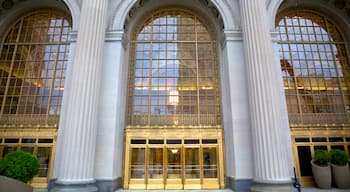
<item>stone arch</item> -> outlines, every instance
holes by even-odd
[[[335,21],[339,26],[343,26],[343,32],[348,33],[344,35],[348,37],[350,36],[349,30],[350,32],[350,2],[345,0],[331,1],[322,1],[302,0],[304,1],[296,0],[289,1],[283,0],[271,0],[268,9],[268,14],[270,22],[270,29],[273,31],[275,27],[275,22],[279,12],[289,9],[299,7],[308,8],[314,10],[320,11],[327,15]]]
[[[80,15],[80,8],[76,1],[77,0],[64,0],[64,1],[68,8],[70,12],[72,19],[72,28],[73,30],[77,30],[78,28],[79,21]]]
[[[77,29],[80,12],[79,7],[76,2],[75,0],[65,0],[64,2],[51,0],[53,1],[30,0],[32,1],[23,1],[17,2],[12,4],[12,6],[7,8],[7,9],[0,12],[0,36],[3,35],[8,28],[14,20],[29,11],[39,8],[50,8],[57,9],[63,11],[67,13],[71,16],[73,25],[73,29]]]
[[[126,0],[115,6],[117,7],[113,9],[113,12],[111,18],[110,16],[109,27],[112,30],[123,30],[126,22],[128,22],[130,15],[134,11],[138,8],[142,7],[146,3],[150,0]],[[231,30],[239,28],[239,25],[237,19],[238,16],[234,14],[231,8],[226,1],[218,0],[199,0],[200,3],[205,5],[221,20],[225,30]]]
[[[275,20],[278,10],[280,6],[284,0],[271,0],[270,3],[269,3],[267,8],[268,16],[270,24],[270,29],[273,30],[274,30],[275,26]]]

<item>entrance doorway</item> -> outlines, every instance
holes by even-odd
[[[166,139],[151,138],[130,138],[126,149],[124,178],[124,188],[129,189],[217,189],[224,188],[222,149],[222,138],[213,136],[210,138],[198,138],[192,139],[176,138]]]

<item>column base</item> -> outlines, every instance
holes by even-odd
[[[89,184],[57,184],[57,183],[50,189],[48,190],[51,192],[83,192],[81,191],[88,192],[97,192],[99,191],[97,185],[93,183]]]
[[[96,184],[98,188],[98,191],[101,192],[113,192],[117,189],[122,187],[122,180],[120,176],[119,178],[117,178],[113,180],[98,180],[97,178],[96,183]]]
[[[251,192],[295,192],[296,190],[293,186],[293,184],[291,183],[285,183],[281,184],[277,183],[275,184],[257,183],[253,183],[250,189]]]
[[[56,179],[50,179],[48,187],[48,191],[53,192],[83,192],[81,191],[94,192],[96,191],[101,192],[114,192],[116,189],[121,188],[122,180],[120,177],[113,180],[96,180],[96,183],[84,184],[69,184],[71,185],[64,184],[60,184],[56,183]]]
[[[236,179],[232,177],[226,177],[226,187],[233,190],[233,191],[238,192],[246,192],[250,191],[250,189],[252,185],[252,179]]]

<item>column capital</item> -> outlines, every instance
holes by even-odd
[[[77,37],[78,31],[76,30],[71,30],[70,32],[69,30],[68,39],[69,37],[69,42],[72,43],[76,43],[77,39]]]
[[[123,30],[108,30],[110,31],[106,31],[105,40],[106,41],[122,41],[124,37],[123,37],[125,33],[124,32]]]
[[[241,30],[225,30],[224,32],[225,36],[225,40],[228,41],[243,41],[242,32]]]
[[[124,30],[111,30],[106,32],[105,39],[106,42],[121,42],[124,49],[128,48],[129,40],[127,33],[126,34]]]
[[[273,43],[277,43],[279,40],[279,33],[276,31],[270,31],[271,38]]]

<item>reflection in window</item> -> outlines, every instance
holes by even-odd
[[[210,147],[212,148],[203,148],[203,165],[204,177],[207,178],[217,178],[217,151],[215,147]]]
[[[181,148],[168,148],[167,151],[167,178],[172,179],[177,178],[181,178],[182,174],[181,173]]]
[[[52,10],[38,10],[18,19],[8,31],[0,48],[0,92],[1,114],[35,114],[58,115],[60,111],[64,87],[65,72],[67,64],[69,46],[68,39],[68,33],[71,27],[69,21],[66,16]]]
[[[350,112],[349,93],[349,83],[350,77],[349,60],[345,46],[345,43],[336,25],[326,17],[306,10],[300,10],[288,13],[279,21],[276,29],[279,33],[279,49],[284,82],[284,86],[290,119],[291,123],[345,123],[347,114]]]
[[[144,178],[145,174],[145,148],[132,148],[131,151],[131,169],[130,167],[131,173],[131,178]]]
[[[41,177],[47,177],[48,175],[48,171],[50,159],[51,147],[38,147],[37,157],[40,163],[39,174],[38,176]]]
[[[162,179],[163,177],[163,148],[150,148],[149,150],[148,159],[149,157],[148,166],[148,176],[149,178],[158,179]]]
[[[185,178],[191,179],[192,178],[200,178],[200,173],[199,154],[199,148],[186,148],[185,151]]]
[[[208,30],[198,18],[192,14],[181,10],[164,10],[155,13],[143,23],[139,31],[135,34],[133,46],[132,64],[129,76],[129,95],[128,112],[129,118],[128,123],[135,125],[196,125],[200,124],[205,125],[214,125],[221,124],[220,117],[221,110],[220,101],[218,73],[218,67],[216,59],[216,41],[212,39]]]
[[[4,146],[2,154],[2,158],[3,157],[9,153],[13,152],[17,150],[17,146]]]

